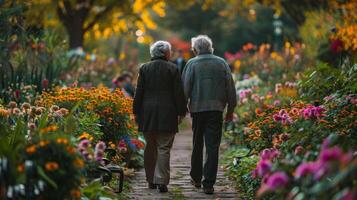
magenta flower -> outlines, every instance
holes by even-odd
[[[271,170],[272,165],[269,161],[265,160],[260,160],[257,165],[256,171],[257,169],[257,174],[261,177],[262,177],[268,173],[269,171],[270,173],[270,168]]]
[[[270,190],[274,190],[285,186],[287,185],[289,181],[289,177],[283,172],[276,172],[270,176],[269,177],[266,184],[267,184],[267,186]]]
[[[78,145],[78,147],[79,149],[84,148],[85,149],[89,147],[90,141],[86,139],[85,139],[81,141],[80,142]]]
[[[278,114],[274,114],[273,116],[273,120],[276,122],[278,122],[282,120],[282,117]]]
[[[275,158],[279,155],[279,151],[275,149],[265,149],[261,152],[261,156],[260,154],[262,160],[271,160]]]
[[[295,178],[298,178],[309,175],[314,173],[318,168],[319,167],[317,163],[313,162],[306,162],[308,163],[303,163],[299,165],[295,171]]]
[[[327,163],[333,161],[339,160],[343,154],[341,149],[340,148],[336,146],[329,149],[323,149],[320,154],[319,159],[320,159],[322,163]]]
[[[279,100],[275,100],[273,104],[275,105],[273,106],[277,106],[281,105],[281,101]]]

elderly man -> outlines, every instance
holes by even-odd
[[[193,148],[191,160],[191,182],[195,187],[200,188],[201,186],[202,175],[204,178],[202,182],[205,194],[213,194],[217,174],[219,150],[222,135],[223,111],[228,103],[228,106],[225,119],[228,121],[232,120],[234,109],[236,105],[236,94],[230,69],[225,60],[217,56],[213,55],[212,41],[208,36],[200,35],[192,39],[192,49],[196,57],[189,60],[182,75],[182,79],[184,86],[184,92],[186,97],[189,102],[189,108],[192,117],[193,139]],[[203,148],[204,142],[206,149],[206,160],[202,169],[203,155]]]
[[[146,178],[150,189],[158,188],[160,192],[168,192],[167,186],[169,182],[170,174],[170,151],[174,140],[175,134],[178,130],[178,124],[185,115],[187,110],[179,71],[173,63],[169,62],[171,54],[171,45],[165,41],[157,41],[150,47],[151,61],[142,65],[139,72],[139,76],[133,106],[133,111],[137,122],[139,126],[139,131],[142,131],[147,142],[144,154],[144,165],[146,174]]]

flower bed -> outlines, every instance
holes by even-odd
[[[143,140],[136,132],[131,116],[131,100],[126,98],[120,91],[110,92],[108,88],[101,87],[88,90],[81,88],[63,88],[37,96],[34,104],[26,103],[19,104],[15,102],[0,106],[0,135],[1,139],[0,144],[0,160],[6,160],[10,168],[8,176],[0,178],[6,180],[1,187],[5,193],[0,193],[0,195],[10,195],[5,192],[18,185],[25,184],[24,180],[31,180],[37,193],[33,193],[35,198],[56,199],[77,199],[83,197],[89,197],[95,194],[111,197],[113,196],[100,185],[93,184],[93,177],[97,177],[94,171],[101,166],[105,167],[107,162],[124,167],[136,167],[141,165],[144,144]],[[10,194],[11,198],[21,198],[21,192],[18,191]],[[29,170],[33,173],[28,174]]]

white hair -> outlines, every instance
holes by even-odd
[[[199,35],[197,36],[192,38],[191,41],[192,45],[192,49],[196,51],[197,54],[204,53],[213,53],[213,49],[214,50],[212,46],[213,46],[212,40],[206,35]]]
[[[160,41],[162,40],[158,41],[157,41],[150,46],[150,53],[151,57],[162,57],[166,55],[166,53],[171,52],[171,45],[170,43],[166,41]]]

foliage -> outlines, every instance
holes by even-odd
[[[352,65],[346,65],[344,69],[340,69],[332,67],[326,64],[320,64],[316,66],[316,67],[306,71],[299,84],[301,88],[302,97],[306,99],[315,100],[321,99],[327,96],[336,92],[341,95],[345,94],[347,95],[352,94],[356,94],[356,83],[357,79],[356,72],[357,71],[356,64]]]
[[[254,170],[259,159],[259,157],[255,155],[249,155],[249,149],[239,148],[232,148],[224,153],[224,159],[223,163],[228,171],[228,175],[235,180],[237,186],[239,191],[244,191],[243,193],[245,198],[249,198],[254,196],[255,192],[254,188],[258,188],[260,181],[252,178],[251,175],[251,171]]]
[[[60,22],[66,30],[69,37],[69,45],[72,49],[83,46],[84,39],[107,39],[113,35],[121,34],[127,32],[139,29],[144,32],[148,29],[156,29],[157,25],[153,22],[152,17],[153,13],[162,17],[165,15],[165,1],[154,1],[140,0],[130,1],[104,0],[100,1],[82,0],[69,1],[65,0],[57,0],[55,1],[32,1],[28,4],[31,8],[26,14],[30,24],[38,24],[43,25],[46,27],[52,27],[58,25]],[[151,42],[150,37],[143,35],[140,42]],[[45,11],[46,11],[46,15],[39,15]]]
[[[264,181],[261,186],[258,192],[258,196],[264,196],[268,193],[273,193],[273,198],[310,199],[324,199],[328,198],[337,199],[355,199],[356,182],[353,177],[356,176],[357,170],[356,161],[351,152],[344,153],[338,146],[331,146],[334,137],[330,137],[321,144],[320,152],[308,152],[303,156],[294,154],[280,155],[270,150],[264,150],[261,155],[261,159],[253,173],[256,176],[264,177]]]
[[[26,35],[23,35],[23,40],[16,40],[12,42],[13,48],[8,53],[7,60],[3,60],[3,67],[1,69],[1,74],[0,91],[6,102],[13,100],[19,102],[25,101],[26,95],[22,92],[30,92],[33,97],[36,92],[39,93],[44,90],[48,90],[60,83],[60,78],[62,74],[75,67],[75,62],[66,56],[66,52],[64,50],[65,46],[58,35],[48,32],[47,32],[41,37],[34,37]]]
[[[98,115],[101,127],[101,131],[105,134],[103,136],[104,141],[118,143],[123,136],[132,135],[135,133],[133,123],[130,117],[132,104],[132,100],[123,96],[125,95],[119,90],[112,92],[107,88],[103,87],[98,88],[93,88],[88,90],[81,88],[60,88],[51,93],[44,93],[38,103],[41,105],[46,106],[57,105],[69,109],[73,109],[77,105],[80,112],[90,111]]]
[[[271,44],[263,44],[258,47],[250,43],[243,46],[241,50],[233,54],[228,52],[225,53],[225,58],[227,59],[233,70],[237,75],[239,80],[244,79],[250,75],[257,75],[261,80],[270,84],[276,84],[278,79],[280,82],[296,80],[299,76],[299,72],[303,71],[309,61],[304,55],[304,45],[298,43],[292,44],[286,41],[283,51],[273,51]]]
[[[68,137],[57,136],[52,133],[43,133],[46,134],[51,134],[51,136],[43,135],[42,136],[33,138],[31,142],[26,145],[23,160],[30,160],[34,161],[37,167],[37,172],[39,173],[40,179],[44,179],[46,185],[41,197],[47,199],[63,199],[71,197],[71,198],[78,199],[81,195],[79,187],[82,176],[80,170],[84,166],[84,162],[79,156],[73,144]],[[20,172],[23,172],[23,164],[22,162],[18,168]]]

